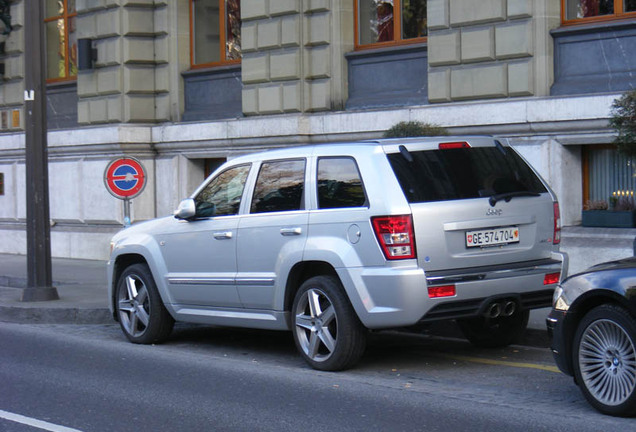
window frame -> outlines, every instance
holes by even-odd
[[[68,12],[68,4],[69,0],[63,0],[64,9],[62,14],[48,17],[44,17],[43,23],[45,27],[44,31],[46,35],[46,25],[51,22],[54,22],[60,19],[62,19],[64,23],[64,47],[66,55],[64,63],[65,63],[65,76],[56,78],[46,78],[46,83],[53,83],[73,81],[77,81],[77,74],[73,75],[70,75],[70,45],[69,47],[70,40],[69,36],[70,20],[74,17],[77,21],[77,5],[75,5],[75,10],[71,13]],[[48,48],[48,41],[44,48],[46,51]],[[47,70],[44,72],[48,74],[48,64],[46,64]],[[45,5],[45,12],[46,10],[46,3]]]
[[[353,0],[354,4],[354,48],[356,51],[380,48],[426,43],[428,39],[428,36],[408,39],[402,39],[402,0],[394,0],[394,14],[393,19],[394,23],[393,28],[393,40],[389,41],[366,44],[361,44],[359,40],[360,39],[359,6],[360,0]],[[422,0],[427,2],[429,0]]]
[[[578,25],[593,23],[599,23],[624,19],[636,18],[636,11],[628,12],[623,12],[624,6],[624,0],[614,0],[614,14],[581,18],[567,19],[567,4],[568,0],[561,0],[561,22],[563,26]]]
[[[201,63],[194,63],[195,58],[194,49],[195,43],[194,39],[195,35],[194,30],[194,8],[196,0],[189,0],[189,28],[190,50],[190,69],[200,69],[241,64],[241,58],[237,59],[227,59],[226,46],[227,41],[226,38],[226,0],[218,0],[219,4],[219,13],[220,17],[219,22],[219,57],[221,60],[215,62]]]

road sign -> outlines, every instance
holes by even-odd
[[[146,173],[144,168],[140,161],[132,157],[125,156],[111,161],[106,168],[104,174],[104,182],[107,189],[114,197],[121,199],[130,199],[135,197],[142,192],[146,184]]]

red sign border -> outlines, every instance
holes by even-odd
[[[145,188],[147,182],[146,179],[147,176],[146,171],[142,163],[137,158],[129,156],[124,156],[111,160],[106,167],[104,173],[104,183],[106,188],[110,194],[119,199],[125,200],[126,199],[131,199],[139,195]],[[121,166],[126,164],[131,166],[142,174],[137,185],[129,191],[124,191],[118,188],[112,183],[112,179],[110,178],[115,170]],[[124,193],[120,193],[114,190],[116,189]]]

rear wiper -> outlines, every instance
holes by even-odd
[[[404,145],[400,145],[399,148],[400,153],[405,160],[410,163],[411,163],[415,160],[414,159],[412,155]]]
[[[489,203],[493,208],[497,203],[497,202],[501,200],[505,200],[505,202],[509,202],[513,197],[532,196],[540,196],[540,194],[535,192],[527,191],[516,191],[512,192],[509,192],[492,195],[489,199]]]

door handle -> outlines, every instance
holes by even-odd
[[[213,234],[214,238],[218,240],[230,239],[234,236],[233,235],[232,231],[228,231],[226,232],[216,232]]]
[[[286,236],[302,235],[302,229],[299,227],[294,227],[290,228],[282,228],[280,231],[281,235]]]

